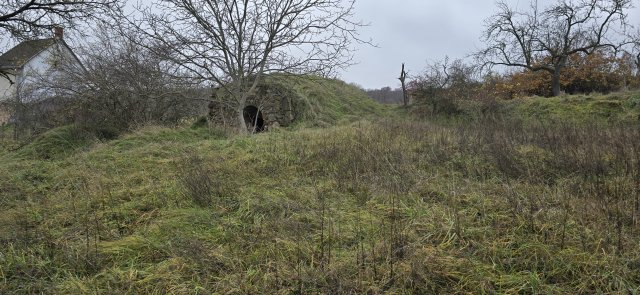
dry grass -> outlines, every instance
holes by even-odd
[[[380,119],[321,129],[284,130],[255,136],[226,138],[207,130],[148,128],[108,143],[96,143],[71,155],[43,160],[14,158],[12,152],[2,156],[0,178],[3,196],[0,219],[0,293],[115,293],[224,294],[395,293],[525,293],[554,293],[577,294],[640,292],[640,186],[640,133],[636,126],[608,124],[590,125],[523,123],[516,121],[477,121],[469,123],[433,123],[399,119]]]

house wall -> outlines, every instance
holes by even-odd
[[[21,77],[17,79],[17,88],[19,89],[21,101],[25,103],[42,100],[57,94],[58,90],[55,89],[56,81],[63,73],[58,69],[62,63],[69,62],[77,62],[69,48],[61,43],[57,43],[44,50],[30,60],[23,68]]]
[[[6,77],[0,77],[0,124],[8,123],[11,113],[11,108],[9,104],[16,101],[16,95],[19,94],[20,100],[24,103],[39,101],[52,97],[60,93],[54,88],[55,81],[63,73],[59,70],[59,66],[66,62],[78,63],[77,60],[71,51],[62,41],[47,48],[35,56],[25,64],[23,68],[19,69],[16,74],[9,77],[14,83],[12,85]]]
[[[27,102],[36,101],[48,96],[53,95],[51,93],[50,87],[47,87],[52,78],[49,75],[53,66],[52,60],[56,50],[54,45],[43,51],[31,59],[23,68],[23,76],[19,83],[20,94],[22,102]]]

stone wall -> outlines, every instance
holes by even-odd
[[[255,93],[248,98],[244,107],[250,106],[254,106],[260,109],[266,130],[272,129],[281,126],[288,126],[296,120],[296,110],[300,103],[300,98],[294,90],[290,89],[283,85],[274,83],[262,84],[257,87]],[[212,94],[212,101],[209,105],[208,119],[210,124],[236,127],[238,121],[234,103],[227,98],[222,89],[219,89]]]

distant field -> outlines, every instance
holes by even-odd
[[[322,123],[308,119],[294,127],[252,136],[237,136],[221,130],[187,126],[172,128],[148,126],[103,143],[72,125],[50,131],[24,146],[3,138],[0,159],[0,294],[44,293],[49,294],[188,294],[269,294],[360,293],[427,294],[450,293],[594,294],[601,293],[632,294],[640,293],[640,164],[639,93],[528,99],[500,103],[491,113],[480,113],[478,104],[462,105],[465,113],[456,120],[409,115],[413,110],[392,110],[364,100],[343,105],[338,96],[323,92],[313,84],[298,83],[300,91],[306,91]]]

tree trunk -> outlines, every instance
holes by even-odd
[[[237,110],[238,125],[240,134],[247,134],[248,132],[246,124],[244,117],[244,107],[240,106]]]
[[[406,88],[405,83],[405,81],[407,74],[405,71],[405,65],[406,64],[402,63],[402,68],[401,73],[399,79],[401,83],[403,95],[403,105],[406,107],[408,104],[408,97]]]
[[[552,74],[552,97],[559,96],[561,91],[560,84],[560,69],[556,69]]]
[[[561,74],[562,70],[566,64],[567,58],[568,57],[560,57],[558,61],[554,63],[553,72],[551,73],[552,75],[552,96],[555,97],[560,95],[561,91],[561,86],[560,82]]]

